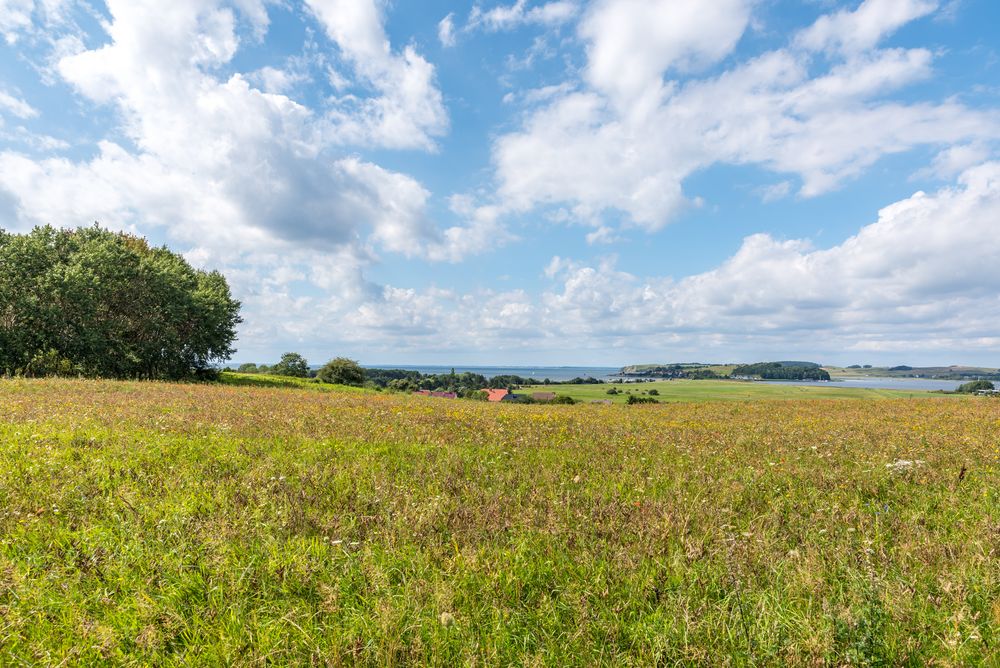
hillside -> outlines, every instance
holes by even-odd
[[[725,655],[735,665],[990,665],[1000,661],[1000,556],[994,547],[1000,518],[1000,402],[988,398],[700,403],[642,406],[518,406],[311,387],[264,387],[125,382],[0,380],[0,665],[344,665],[706,665]]]

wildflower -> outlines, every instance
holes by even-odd
[[[903,472],[922,465],[926,462],[923,460],[911,460],[899,459],[892,463],[884,465],[892,472]]]

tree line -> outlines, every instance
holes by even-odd
[[[579,377],[564,381],[553,381],[547,378],[541,381],[514,375],[499,375],[488,378],[481,374],[470,372],[456,373],[453,368],[450,373],[436,374],[426,374],[416,370],[372,368],[362,367],[357,361],[342,357],[334,358],[315,371],[304,356],[295,352],[286,352],[274,365],[245,363],[231,370],[246,374],[262,374],[314,379],[323,382],[402,392],[429,391],[453,392],[459,397],[476,399],[485,398],[485,394],[477,394],[486,389],[499,388],[513,390],[526,385],[563,385],[602,384],[603,380]]]

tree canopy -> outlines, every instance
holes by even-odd
[[[96,226],[70,230],[44,226],[22,235],[0,231],[0,373],[34,375],[64,374],[114,378],[176,379],[203,372],[232,356],[241,303],[232,298],[225,278],[216,271],[209,272],[193,269],[184,258],[164,247],[151,247],[145,239],[129,234],[109,231]]]

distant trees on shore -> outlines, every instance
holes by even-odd
[[[825,370],[816,366],[802,366],[792,365],[776,362],[762,363],[738,366],[731,371],[731,377],[757,377],[767,380],[821,380],[830,381],[830,374]]]
[[[995,385],[991,381],[985,380],[977,380],[960,385],[955,391],[959,393],[966,393],[971,394],[982,391],[991,391],[995,389]]]
[[[153,247],[142,237],[106,230],[96,226],[73,229],[38,227],[26,234],[9,234],[0,229],[0,374],[33,376],[66,375],[113,378],[174,379],[213,373],[214,365],[231,357],[241,303],[232,298],[227,282],[220,272],[196,270],[181,256],[163,247]]]

